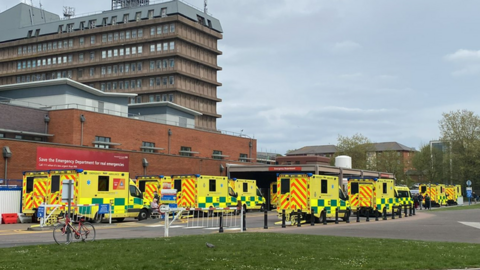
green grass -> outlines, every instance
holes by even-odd
[[[474,244],[433,242],[342,237],[264,233],[226,233],[216,234],[161,238],[118,240],[106,240],[89,243],[74,243],[67,246],[52,245],[30,246],[0,249],[0,269],[157,269],[268,269],[272,270],[303,269],[442,269],[473,267],[480,267],[480,262],[477,257],[480,252],[480,245]],[[206,242],[212,243],[216,246],[213,250],[205,247]]]
[[[472,203],[472,205],[468,205],[468,201],[463,203],[465,204],[462,206],[449,206],[447,207],[443,206],[439,208],[432,208],[431,212],[432,211],[450,211],[461,210],[480,209],[480,202],[475,203],[477,204]]]

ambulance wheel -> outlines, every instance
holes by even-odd
[[[102,220],[102,215],[97,213],[96,213],[93,219],[90,220],[91,223],[100,223]]]
[[[122,222],[126,219],[124,218],[116,218],[114,219],[118,222]]]
[[[138,217],[138,219],[139,221],[147,219],[149,216],[149,214],[147,210],[144,209],[140,211]]]

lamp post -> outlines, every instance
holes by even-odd
[[[12,154],[9,147],[8,146],[4,146],[3,149],[3,156],[5,160],[5,167],[4,169],[5,173],[4,177],[5,185],[7,185],[7,174],[8,158],[11,158]]]
[[[84,114],[80,115],[81,129],[81,142],[80,146],[83,146],[83,129],[85,120],[86,120],[84,115],[82,115]]]
[[[49,133],[48,132],[48,125],[50,121],[50,118],[47,113],[44,117],[45,127],[45,134]]]
[[[147,168],[149,164],[146,158],[143,158],[142,163],[144,170],[144,175],[148,175],[146,173]]]
[[[172,133],[171,129],[168,129],[168,154],[170,154],[170,138],[172,134]]]

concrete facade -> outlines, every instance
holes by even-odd
[[[195,117],[195,127],[212,130],[216,130],[216,119],[222,117],[217,112],[217,103],[222,101],[217,96],[217,87],[221,86],[217,79],[217,71],[222,70],[217,64],[217,57],[222,54],[217,48],[217,41],[222,38],[222,29],[218,20],[177,0],[161,3],[125,9],[108,11],[98,14],[62,20],[53,16],[43,22],[37,22],[27,27],[29,18],[23,18],[28,10],[36,14],[38,9],[22,3],[0,14],[0,21],[5,20],[20,24],[8,29],[0,26],[0,84],[8,84],[62,78],[69,78],[106,92],[137,93],[138,97],[130,98],[130,103],[142,103],[154,101],[169,101],[202,113]],[[21,17],[18,22],[16,15]]]

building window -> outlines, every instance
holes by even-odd
[[[169,100],[170,102],[174,102],[174,95],[173,94],[169,94]]]
[[[103,27],[107,26],[107,19],[109,18],[103,18],[102,22],[102,26],[105,26]]]
[[[102,34],[102,43],[105,43],[107,40],[107,34]]]
[[[90,68],[90,72],[89,73],[90,77],[93,77],[95,73],[95,68]]]
[[[163,32],[164,34],[168,34],[169,30],[169,26],[167,23],[165,26],[164,24]]]
[[[118,41],[119,38],[118,33],[119,32],[115,32],[114,35],[114,41]]]
[[[242,162],[248,162],[248,156],[247,154],[243,154],[241,153],[239,157],[239,161]]]
[[[223,159],[222,151],[217,150],[213,150],[213,154],[212,157],[213,159],[217,159],[219,160]]]
[[[156,27],[155,29],[155,27],[151,27],[150,32],[150,36],[154,36],[155,34]]]
[[[128,23],[129,17],[128,19],[129,15],[127,14],[126,13],[123,17],[123,23]]]
[[[181,146],[181,148],[179,152],[180,156],[192,156],[192,154],[191,147],[189,147]]]
[[[128,48],[125,48],[125,55],[130,55],[130,48],[126,47]]]
[[[141,38],[143,37],[143,29],[141,28],[139,29],[138,30],[138,37]]]
[[[137,38],[137,30],[132,30],[131,33],[132,40],[134,38]]]
[[[95,36],[91,36],[91,44],[95,44]]]
[[[137,70],[140,71],[142,70],[142,65],[143,67],[142,62],[138,62],[137,65]]]
[[[172,85],[174,84],[174,76],[169,76],[169,84]]]
[[[111,19],[111,25],[116,25],[117,23],[117,17],[115,16],[114,15]]]
[[[173,33],[175,32],[175,24],[170,24],[170,32]]]
[[[170,67],[172,67],[173,69],[175,62],[175,60],[174,59],[170,59]]]
[[[141,152],[142,150],[142,152],[153,153],[155,152],[155,143],[151,142],[142,142]]]
[[[150,78],[149,81],[149,86],[152,87],[153,87],[155,83],[154,78]]]
[[[94,60],[95,58],[95,52],[90,52],[90,60]]]
[[[63,25],[59,25],[58,28],[58,34],[61,34],[63,31]]]
[[[141,96],[137,96],[137,103],[142,103],[142,99]]]
[[[109,33],[108,36],[108,42],[111,42],[113,39],[113,33]]]
[[[84,37],[80,37],[79,40],[79,45],[82,46],[84,45]]]
[[[174,42],[171,42],[169,43],[170,47],[169,49],[172,50],[174,50],[175,44]]]
[[[142,54],[143,50],[143,46],[139,46],[137,47],[138,53],[138,54]]]
[[[84,30],[85,26],[84,27],[85,23],[86,22],[81,21],[83,22],[80,22],[80,30]]]
[[[95,138],[94,147],[97,148],[110,148],[111,139],[110,137],[106,137],[96,136]]]
[[[162,28],[163,27],[159,26],[157,28],[157,35],[163,34],[162,33]]]
[[[166,17],[167,15],[167,8],[161,8],[161,17]]]
[[[106,58],[106,51],[102,51],[102,59]]]
[[[153,19],[154,14],[154,10],[149,10],[148,13],[148,19]]]
[[[135,19],[136,17],[136,21],[140,21],[141,19],[141,12],[137,12],[136,15]]]
[[[73,24],[68,24],[67,27],[67,32],[70,33],[68,32],[73,32]]]
[[[153,71],[155,68],[155,61],[151,60],[153,61],[150,61],[150,71]]]
[[[96,26],[96,20],[90,20],[89,23],[89,27],[90,29],[94,29]]]

